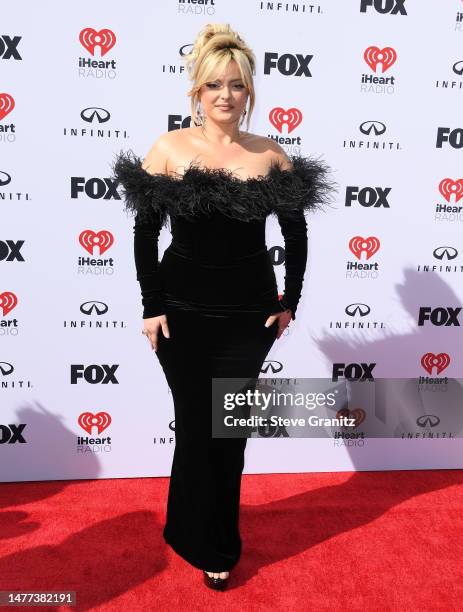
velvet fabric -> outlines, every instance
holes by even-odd
[[[248,380],[247,388],[253,390],[263,363],[276,337],[277,322],[265,328],[266,313],[246,313],[236,316],[211,314],[167,307],[167,318],[171,338],[160,336],[156,355],[163,369],[173,397],[175,418],[175,445],[168,496],[166,521],[163,531],[164,540],[184,559],[197,568],[212,572],[229,571],[238,563],[242,552],[242,541],[239,526],[239,507],[246,438],[213,438],[212,433],[212,392],[211,381],[215,378],[235,378]],[[249,409],[243,413],[249,415]]]
[[[122,186],[126,210],[135,213],[134,236],[134,253],[138,279],[142,292],[143,319],[165,314],[166,300],[172,305],[209,313],[276,312],[291,308],[293,321],[301,295],[307,260],[307,224],[304,212],[319,208],[329,203],[333,185],[328,177],[328,166],[322,161],[300,156],[290,156],[294,169],[284,171],[274,161],[267,175],[245,180],[237,178],[230,170],[205,168],[192,162],[183,175],[150,174],[143,168],[141,159],[132,152],[119,152],[113,164],[113,176]],[[277,217],[285,243],[285,281],[282,299],[278,300],[276,279],[265,241],[266,217],[273,214]],[[158,239],[161,228],[171,222],[172,241],[158,262]]]
[[[122,186],[126,210],[135,213],[134,236],[134,254],[138,280],[141,288],[144,319],[166,314],[171,338],[166,338],[159,329],[157,356],[172,393],[175,415],[175,447],[170,481],[164,538],[177,553],[195,567],[213,572],[230,571],[241,557],[242,543],[239,528],[239,504],[246,438],[213,438],[212,433],[212,383],[214,378],[237,378],[249,380],[252,388],[278,332],[277,320],[267,328],[264,324],[269,315],[290,308],[294,319],[301,293],[307,258],[307,225],[304,212],[327,203],[330,185],[325,164],[309,158],[292,157],[293,169],[286,172],[273,163],[268,175],[247,180],[239,179],[226,169],[207,169],[192,163],[181,177],[152,174],[143,169],[141,159],[130,153],[120,153],[114,165],[114,176]],[[277,216],[285,243],[285,285],[283,297],[279,300],[274,270],[265,241],[265,222],[270,213]],[[161,228],[170,224],[173,239],[158,262],[158,242]]]

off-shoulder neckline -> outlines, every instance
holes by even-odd
[[[212,168],[203,165],[194,160],[187,165],[183,173],[150,173],[142,167],[143,160],[131,150],[116,154],[112,175],[122,186],[126,209],[142,213],[156,210],[166,219],[166,214],[195,217],[199,213],[209,214],[213,210],[241,220],[260,219],[267,214],[274,213],[286,218],[304,211],[320,208],[330,204],[334,185],[329,177],[329,167],[324,160],[297,154],[287,154],[292,166],[283,170],[279,159],[272,159],[267,174],[241,178],[230,168]]]
[[[163,173],[151,173],[142,167],[143,160],[137,156],[136,162],[140,170],[148,177],[160,178],[180,184],[187,182],[190,176],[193,178],[199,175],[210,178],[219,178],[226,179],[230,182],[240,184],[261,183],[265,183],[274,179],[276,174],[291,175],[296,175],[298,167],[303,158],[299,155],[287,155],[294,167],[285,169],[281,168],[279,160],[273,159],[266,174],[249,177],[245,179],[239,178],[232,169],[222,167],[216,168],[201,165],[200,163],[193,160],[186,167],[183,173],[174,172],[169,174]]]

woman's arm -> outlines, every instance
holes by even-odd
[[[128,153],[120,152],[113,167],[115,177],[123,187],[127,210],[135,212],[135,223],[133,227],[134,239],[133,243],[134,255],[137,277],[141,290],[144,319],[155,317],[165,313],[159,269],[158,252],[158,243],[160,231],[165,219],[165,213],[161,196],[158,187],[158,177],[152,180],[150,175],[160,175],[167,174],[167,163],[169,155],[168,137],[162,135],[153,145],[143,161],[134,159]]]
[[[285,268],[284,291],[283,296],[279,303],[285,308],[290,308],[292,312],[291,320],[295,320],[295,315],[302,291],[303,281],[307,263],[308,244],[307,231],[307,225],[303,210],[299,211],[291,216],[291,218],[286,218],[281,215],[277,216],[285,244]]]
[[[135,223],[133,227],[134,237],[133,243],[135,264],[137,277],[140,287],[142,297],[143,313],[143,319],[154,317],[165,313],[165,308],[162,295],[162,289],[159,269],[158,252],[158,241],[162,223],[160,216],[154,212],[149,220],[146,216],[142,220],[137,212],[135,219]]]
[[[159,256],[158,252],[159,236],[162,225],[162,216],[153,210],[149,217],[145,215],[142,219],[139,214],[136,214],[133,228],[134,234],[134,257],[138,282],[141,288],[143,311],[143,319],[149,318],[165,314],[165,306],[163,301],[161,280],[159,270]],[[160,173],[167,174],[167,164],[169,152],[166,134],[162,135],[153,145],[146,156],[142,164],[142,168],[151,174],[156,174]]]
[[[297,307],[301,297],[304,276],[307,264],[308,248],[307,225],[303,209],[292,213],[289,217],[280,213],[276,215],[280,226],[285,246],[285,267],[284,292],[280,303],[282,307],[291,309],[292,313],[291,317],[294,321]],[[283,170],[293,170],[293,165],[283,149],[276,143],[272,139],[271,148],[272,152],[282,171]]]

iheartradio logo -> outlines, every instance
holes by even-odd
[[[290,108],[286,110],[280,107],[276,107],[270,111],[269,116],[270,123],[277,129],[280,134],[283,130],[283,125],[287,125],[287,133],[292,132],[295,128],[299,126],[302,121],[302,114],[300,110],[294,107]]]
[[[14,99],[10,94],[6,93],[0,93],[0,120],[7,116],[15,107],[15,103]]]
[[[436,369],[438,375],[449,366],[450,362],[450,356],[446,353],[442,353],[436,354],[429,352],[422,356],[421,361],[421,365],[431,376],[434,366]]]
[[[382,50],[375,46],[369,46],[364,53],[364,60],[376,74],[378,65],[381,64],[382,68],[382,73],[384,73],[397,61],[397,52],[391,47],[384,47]]]
[[[110,414],[106,412],[99,412],[95,414],[90,412],[86,412],[79,415],[78,420],[79,425],[89,434],[91,435],[93,427],[96,427],[98,435],[102,433],[111,423],[112,420]]]
[[[357,259],[361,260],[362,253],[366,253],[366,260],[370,259],[380,248],[380,242],[377,237],[371,236],[364,238],[360,236],[354,236],[349,242],[349,247],[350,251],[354,254]]]
[[[459,203],[459,200],[463,198],[463,178],[458,179],[455,181],[449,178],[444,178],[439,184],[439,191],[446,201],[450,203],[452,194],[455,196],[455,203]]]
[[[79,35],[79,40],[83,47],[93,56],[95,56],[95,51],[96,47],[100,47],[100,56],[102,57],[112,49],[116,43],[116,37],[113,31],[108,29],[101,29],[99,32],[92,28],[84,28]]]
[[[99,247],[99,254],[101,255],[109,249],[114,244],[114,238],[112,233],[106,230],[101,230],[97,232],[88,229],[82,231],[79,236],[79,242],[86,251],[93,255],[95,247]]]
[[[354,419],[355,423],[354,427],[358,427],[366,418],[366,411],[360,408],[352,409],[344,408],[336,412],[336,419],[343,417],[349,419]]]
[[[6,316],[9,312],[15,308],[18,302],[17,296],[13,293],[9,291],[4,292],[0,293],[0,307],[2,311],[3,316]]]

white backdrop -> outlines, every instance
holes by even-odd
[[[132,220],[123,210],[109,178],[114,153],[130,148],[143,157],[160,133],[189,124],[188,82],[180,52],[188,49],[199,29],[209,22],[227,22],[243,36],[257,54],[256,107],[251,127],[253,132],[278,138],[288,153],[323,156],[340,186],[335,209],[309,217],[309,261],[296,321],[270,351],[263,376],[294,377],[331,377],[334,364],[373,363],[375,377],[462,377],[461,346],[462,260],[463,130],[463,3],[459,0],[329,0],[283,3],[241,0],[98,2],[73,4],[51,1],[14,3],[2,12],[0,116],[0,480],[5,481],[169,475],[174,443],[172,398],[157,358],[142,334],[141,301],[132,254]],[[411,420],[399,438],[338,441],[331,439],[253,439],[248,442],[245,473],[350,470],[460,468],[462,444],[457,426],[445,433],[440,426],[423,430]],[[104,254],[85,249],[78,237],[86,230],[110,233],[114,241]],[[283,243],[275,217],[267,222],[267,246],[281,256]],[[379,247],[370,257],[348,249],[352,239],[358,236]],[[279,107],[299,124],[289,133],[286,123],[273,125],[268,115]],[[375,264],[365,277],[348,273],[349,263]],[[169,231],[161,230],[160,256],[171,240]],[[284,264],[275,264],[279,288],[283,290]],[[95,265],[79,265],[80,257],[94,259]],[[419,312],[433,314],[419,326]],[[91,438],[94,442],[78,446],[80,436]],[[100,432],[91,422],[97,412]],[[412,439],[427,434],[435,439]]]

